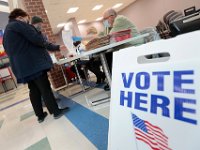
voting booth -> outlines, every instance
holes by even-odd
[[[167,40],[161,40],[153,42],[136,47],[130,47],[114,53],[112,86],[111,91],[111,108],[110,113],[108,150],[200,150],[200,67],[200,31],[189,33]],[[155,54],[160,57],[154,58]]]

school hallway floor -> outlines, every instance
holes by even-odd
[[[0,95],[0,149],[3,150],[97,150],[106,150],[108,142],[108,122],[110,102],[100,104],[96,106],[91,106],[90,101],[107,98],[110,96],[110,92],[105,92],[102,87],[98,88],[92,88],[88,90],[84,93],[80,93],[73,96],[69,96],[76,92],[82,90],[78,84],[68,88],[59,92],[59,96],[60,100],[58,102],[59,107],[69,106],[70,110],[63,116],[59,119],[55,120],[52,115],[48,114],[43,123],[38,123],[37,119],[33,111],[29,98],[29,90],[26,85],[21,85],[16,89]],[[43,108],[48,112],[46,107]]]

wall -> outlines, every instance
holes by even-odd
[[[67,24],[63,27],[68,30],[71,29],[72,29],[74,37],[75,36],[80,36],[80,33],[77,22],[75,18],[72,18],[68,20],[68,24]]]
[[[55,39],[55,43],[59,45],[63,45],[64,43],[62,39],[62,32],[57,33],[59,34],[54,35]]]
[[[81,33],[75,34],[76,36],[80,36],[84,37],[87,36],[87,29],[93,26],[94,27],[97,29],[98,33],[102,31],[103,31],[103,24],[100,22],[94,22],[90,23],[80,24],[78,26],[78,29],[75,29],[80,31],[76,31]],[[61,44],[63,44],[62,36],[62,32],[57,33],[59,34],[54,35],[56,43],[59,44],[63,45]]]
[[[198,10],[200,7],[200,0],[137,0],[137,1],[133,3],[118,13],[127,17],[134,22],[134,23],[138,28],[140,30],[146,28],[144,27],[156,26],[159,20],[162,19],[163,15],[170,10],[175,10],[184,12],[183,11],[184,9],[195,5]],[[90,23],[82,24],[78,25],[80,32],[82,36],[86,36],[87,34],[86,32],[89,27],[93,26],[97,28],[98,32],[102,31],[103,29],[103,24],[100,22],[92,22],[94,23]]]
[[[8,16],[9,14],[4,12],[0,12],[0,21],[1,19],[0,24],[0,29],[5,29],[6,24],[7,26],[8,20]]]
[[[41,17],[43,21],[42,29],[45,34],[48,38],[49,41],[54,42],[55,42],[55,38],[54,38],[51,26],[49,22],[49,20],[45,11],[45,10],[42,0],[23,0],[22,2],[24,5],[25,9],[28,13],[31,16],[29,17],[37,16]]]
[[[10,10],[14,10],[12,9],[17,8],[25,9],[24,5],[22,1],[23,0],[8,0]]]
[[[78,25],[79,30],[82,36],[86,36],[87,34],[87,29],[93,26],[94,27],[97,29],[98,33],[102,31],[103,31],[103,24],[100,22],[94,22],[90,23],[82,24]]]
[[[152,26],[156,26],[158,22],[163,16],[164,14],[170,10],[178,10],[182,11],[186,8],[193,6],[197,6],[196,7],[198,10],[200,7],[200,0],[137,0],[137,1],[133,3],[118,13],[125,16],[126,16],[132,20],[138,28],[140,30],[146,27]]]

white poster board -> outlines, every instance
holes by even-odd
[[[200,68],[200,51],[199,47],[200,31],[195,32],[179,36],[175,38],[167,40],[162,40],[142,45],[138,47],[131,47],[114,53],[113,71],[113,75],[111,93],[111,104],[109,128],[109,140],[108,149],[111,150],[200,150]],[[153,60],[153,61],[145,59],[145,55],[153,54],[167,52],[170,54],[170,58],[158,58]]]

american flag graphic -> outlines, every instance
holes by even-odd
[[[147,121],[143,120],[139,118],[134,114],[132,114],[132,118],[134,127],[135,129],[135,133],[136,139],[142,141],[151,147],[152,150],[171,150],[173,149],[169,148],[168,142],[168,138],[164,133],[161,128],[157,127],[158,126],[153,125]]]

